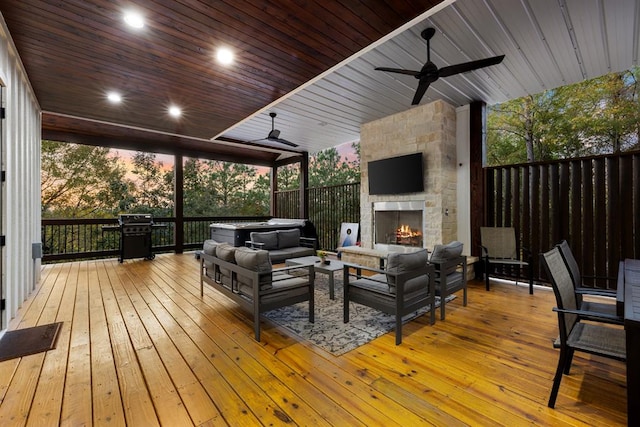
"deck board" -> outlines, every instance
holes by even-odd
[[[0,426],[93,425],[138,426],[161,425],[389,425],[551,425],[556,426],[626,425],[625,364],[597,357],[576,354],[571,375],[563,379],[555,410],[546,406],[558,354],[550,345],[558,330],[552,291],[540,289],[531,297],[526,287],[496,282],[488,293],[481,282],[470,282],[468,307],[458,297],[447,306],[447,319],[432,326],[423,317],[404,325],[403,343],[397,347],[392,332],[337,358],[264,319],[262,323],[262,342],[254,341],[251,314],[208,287],[200,298],[198,265],[192,254],[162,254],[152,261],[111,259],[43,265],[42,282],[10,323],[10,329],[64,321],[56,350],[0,363]]]

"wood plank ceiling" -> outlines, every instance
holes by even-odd
[[[260,0],[203,2],[188,0],[67,0],[60,3],[43,0],[4,0],[0,8],[42,108],[44,137],[73,141],[268,165],[278,158],[297,155],[302,151],[313,152],[358,139],[361,124],[411,108],[410,102],[418,82],[412,77],[372,71],[376,65],[419,70],[426,59],[426,46],[419,33],[428,26],[437,30],[431,42],[431,59],[439,67],[505,54],[503,64],[464,74],[442,78],[431,85],[421,103],[442,99],[457,107],[479,99],[491,104],[636,66],[640,50],[640,0],[422,0],[389,0],[276,2]],[[142,31],[132,31],[123,24],[122,11],[133,6],[144,14],[148,23]],[[300,145],[296,149],[278,144],[248,142],[265,138],[271,128],[270,112],[277,112],[275,127],[281,131],[281,137]],[[215,64],[214,51],[221,46],[232,47],[238,62],[227,68]],[[125,99],[117,108],[105,102],[106,91],[119,90]],[[171,102],[184,108],[180,120],[170,119],[165,112]]]
[[[210,143],[209,139],[271,103],[430,8],[442,0],[388,0],[279,2],[258,0],[248,1],[140,0],[135,2],[114,0],[69,0],[54,2],[43,0],[15,0],[0,2],[0,9],[43,111],[43,137],[125,146],[156,151],[206,155],[209,150],[218,158],[255,157],[256,163],[271,163],[281,151],[239,149],[237,145]],[[129,8],[139,11],[146,18],[146,26],[137,32],[126,27],[122,13]],[[223,45],[235,51],[237,62],[229,67],[219,66],[214,60],[215,50]],[[111,90],[122,92],[123,102],[118,106],[109,105],[104,95]],[[166,111],[171,103],[180,106],[184,113],[179,120],[169,118]]]

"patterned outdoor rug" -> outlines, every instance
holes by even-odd
[[[342,281],[336,278],[335,285],[335,300],[329,300],[328,278],[324,275],[316,275],[315,282],[315,323],[308,323],[308,301],[262,313],[265,317],[329,352],[335,355],[341,355],[362,345],[390,331],[394,331],[395,323],[394,316],[386,314],[372,308],[351,302],[349,323],[343,323],[343,293]],[[417,311],[404,317],[405,323],[429,312],[429,306]],[[436,297],[436,307],[440,306],[440,298]],[[451,295],[447,298],[450,302],[456,295]]]

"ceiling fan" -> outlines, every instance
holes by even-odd
[[[272,128],[268,135],[265,139],[259,140],[253,142],[264,142],[266,141],[275,142],[293,147],[298,147],[298,144],[296,144],[287,140],[279,138],[280,132],[279,130],[275,129],[274,123],[275,117],[278,115],[272,111],[269,115],[272,121]]]
[[[417,89],[412,102],[412,106],[419,104],[430,84],[442,77],[446,77],[498,64],[504,59],[504,55],[497,56],[479,60],[462,63],[445,67],[439,69],[430,59],[430,39],[435,35],[435,28],[427,28],[421,32],[421,37],[427,41],[427,61],[423,66],[420,71],[415,71],[403,69],[383,67],[376,67],[375,70],[377,70],[414,76],[419,82]]]

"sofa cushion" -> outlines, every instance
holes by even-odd
[[[235,263],[235,252],[237,248],[232,245],[228,243],[221,243],[216,246],[216,256],[224,261]]]
[[[228,243],[222,243],[216,246],[216,256],[220,259],[231,263],[235,263],[235,252],[237,248],[232,245]],[[232,281],[231,279],[232,273],[230,269],[223,266],[219,266],[218,270],[220,274],[219,280],[224,284],[228,286],[232,286]]]
[[[250,232],[250,238],[252,242],[264,244],[261,249],[267,250],[278,249],[278,236],[276,231],[271,231],[269,232]]]
[[[257,272],[259,276],[258,280],[259,282],[260,290],[267,290],[272,288],[272,267],[269,256],[269,252],[265,250],[256,250],[244,247],[238,247],[235,252],[235,259],[238,266],[243,268],[252,272]],[[253,275],[249,274],[243,274],[240,270],[237,274],[237,280],[239,285],[239,289],[241,293],[249,297],[253,297]]]
[[[292,247],[280,249],[269,251],[270,258],[272,263],[275,264],[281,263],[288,259],[315,255],[316,251],[312,248],[299,246],[297,247]]]
[[[425,267],[428,261],[428,253],[426,249],[422,249],[417,251],[408,253],[398,253],[394,252],[390,253],[387,259],[387,266],[386,271],[394,273],[400,273],[414,270]],[[405,293],[409,293],[424,285],[424,284],[427,279],[424,277],[419,277],[408,280],[405,284]],[[387,274],[387,279],[389,286],[390,293],[396,293],[396,288],[395,277]]]
[[[235,253],[235,261],[237,265],[252,271],[263,273],[272,271],[272,266],[269,257],[269,252],[265,250],[259,250],[243,247],[237,247]]]
[[[214,240],[210,239],[204,241],[203,246],[203,252],[208,255],[216,256],[216,247],[221,243]]]
[[[207,239],[203,244],[203,253],[212,256],[216,256],[216,247],[221,243],[211,239]],[[211,262],[205,260],[204,263],[206,271],[205,273],[210,277],[214,278],[213,265]]]
[[[277,230],[278,242],[278,249],[280,249],[292,247],[296,247],[300,245],[300,229],[290,229],[288,230]]]

